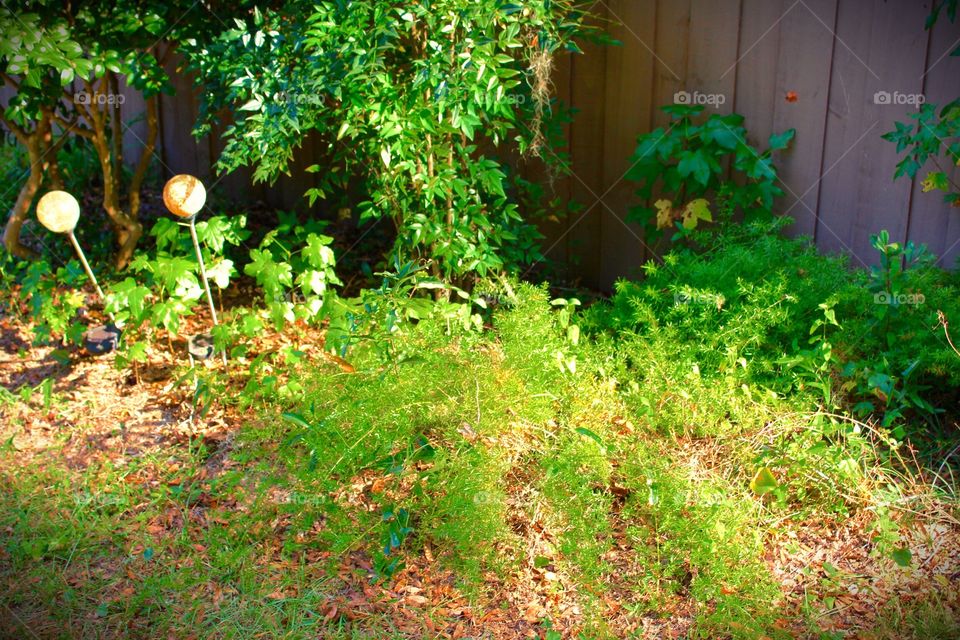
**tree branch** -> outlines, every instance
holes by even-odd
[[[9,84],[14,90],[19,90],[20,84],[11,76],[5,73],[2,73],[2,76],[6,84]]]
[[[11,130],[20,143],[25,145],[27,144],[27,140],[30,134],[24,129],[17,125],[6,117],[1,111],[0,114],[0,122],[5,126]]]
[[[91,130],[81,127],[79,121],[75,120],[67,120],[60,115],[54,114],[53,117],[57,124],[61,126],[65,131],[89,139],[93,139],[93,133]]]

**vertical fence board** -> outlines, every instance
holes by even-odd
[[[159,112],[161,116],[158,144],[165,177],[183,173],[193,174],[207,182],[207,178],[211,171],[209,163],[205,166],[199,166],[199,142],[192,136],[191,131],[198,113],[195,92],[189,77],[178,72],[177,68],[181,63],[180,56],[172,55],[165,65],[165,69],[171,78],[175,92],[172,96],[164,94],[160,96]]]
[[[691,0],[659,0],[657,4],[655,49],[658,64],[654,66],[654,85],[653,90],[654,118],[653,127],[668,126],[671,118],[658,109],[661,105],[673,104],[675,93],[687,90],[685,82],[687,70],[689,36],[691,16]]]
[[[927,9],[912,0],[893,0],[887,3],[840,3],[834,66],[836,80],[832,83],[821,193],[829,196],[821,208],[817,239],[820,247],[828,251],[847,250],[867,265],[874,260],[869,237],[883,228],[889,230],[892,239],[901,241],[905,238],[911,188],[909,182],[892,180],[896,157],[895,148],[878,137],[891,129],[895,120],[904,119],[912,108],[907,105],[876,104],[877,92],[920,94],[926,47],[927,33],[922,29]]]
[[[121,119],[123,123],[122,150],[124,163],[128,166],[134,166],[139,160],[142,154],[147,136],[147,128],[145,118],[146,105],[141,93],[128,87],[122,77],[118,82],[119,93],[123,96],[123,102],[121,106]]]
[[[572,170],[571,190],[573,198],[584,207],[570,219],[568,230],[568,250],[580,258],[576,270],[586,283],[595,286],[599,281],[600,268],[601,236],[600,218],[603,207],[598,198],[602,192],[604,151],[603,147],[605,75],[607,48],[588,44],[583,47],[586,55],[574,57],[572,69],[572,104],[577,110],[577,123],[572,132],[571,142]],[[605,5],[594,7],[599,19],[606,20]]]
[[[716,106],[707,105],[707,112],[731,113],[734,109],[736,83],[736,62],[738,55],[740,11],[741,0],[694,0],[690,16],[689,39],[686,86],[689,92],[697,91],[702,94],[722,96],[723,103]]]
[[[738,58],[723,73],[733,74],[736,79],[733,111],[744,115],[748,134],[748,141],[755,146],[762,145],[773,131],[774,103],[777,91],[777,65],[780,42],[780,23],[785,7],[781,0],[743,0],[739,38]]]
[[[568,217],[559,215],[555,216],[551,215],[548,219],[541,222],[539,228],[544,237],[542,242],[544,255],[561,270],[567,266],[569,258],[567,248],[567,231],[570,221]],[[545,198],[558,200],[563,205],[571,200],[571,177],[564,175],[548,175],[548,170],[539,163],[529,162],[525,167],[525,176],[531,180],[539,179],[545,190]],[[572,98],[571,89],[571,73],[573,53],[563,52],[555,55],[552,79],[556,99],[561,105],[570,106]],[[570,149],[566,147],[555,150],[558,155],[556,159],[567,165],[570,161]],[[563,129],[565,140],[570,140],[571,124],[564,124]]]
[[[611,24],[610,32],[623,45],[609,49],[606,74],[603,183],[601,219],[602,249],[600,282],[606,285],[622,277],[635,277],[646,256],[642,228],[626,221],[627,212],[635,201],[633,185],[624,180],[638,135],[650,129],[652,114],[651,91],[655,61],[652,51],[655,37],[656,0],[612,0],[609,4]]]
[[[833,52],[837,0],[808,0],[801,4],[784,3],[785,10],[780,25],[780,44],[777,65],[777,79],[773,100],[773,129],[776,134],[793,127],[798,133],[789,148],[776,154],[774,158],[781,178],[784,195],[778,209],[794,217],[793,233],[813,236],[816,230],[821,167]],[[763,140],[760,149],[767,149],[767,141]]]

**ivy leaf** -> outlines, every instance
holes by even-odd
[[[191,311],[178,299],[172,298],[157,304],[152,307],[154,325],[163,327],[168,331],[175,334],[179,329],[181,316],[192,315]]]
[[[180,234],[180,225],[169,218],[159,218],[150,231],[150,235],[155,237],[158,249],[168,249],[177,245]],[[197,225],[198,229],[202,225]]]
[[[138,341],[129,346],[125,357],[130,361],[145,363],[147,360],[147,343],[144,341]]]
[[[251,337],[259,333],[263,329],[263,325],[258,316],[252,313],[249,313],[244,315],[241,325],[241,332],[246,336]]]
[[[335,258],[333,250],[329,246],[333,241],[332,237],[311,233],[307,236],[306,247],[302,250],[302,255],[312,267],[319,269],[331,266],[335,263]]]
[[[326,278],[323,272],[315,270],[309,270],[301,274],[298,279],[302,288],[305,293],[311,293],[317,295],[322,295],[326,289]]]
[[[672,225],[673,215],[672,204],[671,200],[661,199],[656,201],[655,206],[657,210],[657,214],[656,218],[657,222],[657,229],[663,229],[668,228]]]
[[[214,281],[218,288],[223,289],[228,287],[231,275],[235,272],[233,261],[228,259],[222,259],[211,268],[207,268],[207,278]]]

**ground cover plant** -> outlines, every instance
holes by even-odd
[[[13,425],[25,425],[72,463],[20,477],[4,474],[5,606],[17,614],[7,633],[23,625],[53,637],[79,625],[89,634],[180,635],[190,630],[232,638],[255,632],[288,637],[416,637],[432,631],[501,637],[558,630],[588,638],[676,632],[695,637],[826,637],[850,625],[867,625],[879,638],[925,633],[948,639],[955,633],[956,591],[948,585],[958,556],[948,541],[957,526],[950,470],[926,467],[910,437],[925,409],[910,405],[891,422],[856,420],[852,408],[877,392],[844,366],[869,318],[845,313],[874,297],[867,271],[850,278],[801,240],[781,238],[768,227],[735,226],[704,237],[701,249],[679,249],[649,269],[643,286],[624,282],[612,300],[586,309],[529,284],[489,283],[483,296],[495,301],[471,323],[430,304],[411,320],[382,324],[402,302],[385,289],[360,333],[383,328],[391,340],[352,340],[343,362],[311,358],[322,335],[305,323],[248,345],[248,376],[201,370],[162,411],[178,428],[160,445],[123,425],[104,434],[91,424],[74,434],[70,416],[104,408],[92,397],[76,408],[68,382],[34,390],[24,380],[5,410]],[[5,469],[42,455],[45,447],[13,434],[4,449]],[[918,390],[956,372],[958,362],[935,358],[916,370]],[[239,416],[246,426],[231,434],[201,432],[199,415]],[[923,317],[915,341],[932,355],[943,347]],[[943,300],[957,300],[950,275]],[[809,536],[830,540],[826,553]],[[91,457],[102,446],[114,454]]]
[[[0,31],[36,26],[30,37],[0,44],[0,63],[16,93],[2,115],[16,137],[0,145],[0,174],[12,187],[0,199],[11,212],[0,276],[0,638],[522,638],[949,639],[960,637],[957,408],[960,280],[922,246],[876,231],[869,268],[818,252],[809,238],[788,236],[793,220],[775,214],[784,189],[776,166],[798,134],[791,128],[751,145],[745,118],[688,105],[664,106],[670,125],[640,134],[627,176],[643,202],[632,213],[651,239],[672,230],[636,279],[621,279],[608,294],[531,280],[531,266],[544,260],[537,221],[575,205],[556,201],[527,172],[545,169],[556,180],[568,167],[561,127],[573,114],[554,96],[549,73],[564,49],[579,56],[584,42],[609,43],[585,4],[572,1],[440,0],[405,2],[234,3],[216,15],[200,4],[180,22],[177,3],[34,4],[0,10]],[[223,134],[219,168],[270,182],[294,166],[308,135],[320,152],[306,199],[338,213],[321,216],[228,199],[211,180],[209,200],[194,222],[201,269],[188,223],[164,210],[158,162],[123,162],[123,110],[64,97],[69,82],[107,100],[124,74],[151,110],[167,85],[170,56],[194,76],[202,109],[196,132]],[[913,178],[928,162],[955,161],[956,104],[927,106],[886,138],[907,154],[897,172]],[[66,241],[40,228],[29,216],[35,194],[59,186],[79,195],[84,213],[76,231],[106,292],[102,301]],[[88,327],[109,322],[124,329],[113,354],[95,358],[82,348]],[[188,356],[190,339],[207,332],[225,359]],[[927,175],[927,190],[956,191],[942,167]],[[934,4],[932,20],[956,17],[953,1]],[[205,306],[208,283],[219,320]]]

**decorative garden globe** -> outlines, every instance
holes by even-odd
[[[202,209],[206,198],[206,192],[204,186],[196,177],[186,174],[181,174],[173,177],[166,184],[163,191],[163,199],[166,206],[172,214],[184,218],[191,218]]]
[[[55,233],[67,233],[73,231],[77,224],[80,212],[79,204],[75,197],[65,191],[55,190],[47,193],[41,198],[37,205],[37,218],[43,226]]]

